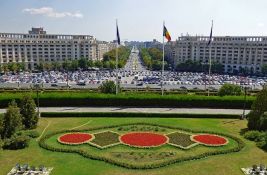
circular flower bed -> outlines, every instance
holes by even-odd
[[[58,138],[58,140],[59,142],[65,144],[75,145],[82,144],[88,142],[93,139],[93,136],[91,134],[85,133],[70,133],[62,135]]]
[[[207,134],[201,134],[199,135],[194,135],[190,138],[194,141],[204,145],[211,146],[219,146],[226,145],[228,142],[229,141],[225,138],[217,135]]]
[[[129,133],[125,134],[120,137],[120,141],[124,144],[129,145],[127,146],[140,147],[140,148],[147,147],[156,147],[165,144],[168,140],[169,139],[165,136],[160,134],[151,133],[141,132],[137,132],[135,133]]]

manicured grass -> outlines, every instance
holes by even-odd
[[[52,175],[70,174],[85,175],[89,173],[93,175],[107,174],[110,175],[139,175],[143,174],[154,175],[170,174],[193,175],[197,174],[200,175],[212,174],[221,175],[229,174],[234,175],[242,175],[240,168],[262,163],[267,165],[267,153],[257,148],[253,142],[242,139],[246,143],[246,147],[241,152],[211,157],[204,159],[181,163],[182,164],[174,164],[163,168],[148,170],[130,170],[99,161],[87,159],[79,155],[75,154],[60,153],[48,151],[40,148],[35,140],[32,140],[29,148],[23,150],[13,151],[3,150],[5,151],[0,151],[0,174],[6,174],[17,162],[22,163],[28,163],[34,165],[44,164],[46,166],[50,166],[54,167]],[[242,138],[239,134],[240,130],[246,128],[246,121],[244,121],[233,119],[185,119],[181,118],[177,119],[173,118],[153,118],[149,119],[143,118],[127,118],[127,121],[123,118],[42,118],[37,129],[41,133],[48,123],[51,122],[45,134],[61,130],[69,129],[83,124],[89,121],[93,121],[79,129],[88,129],[91,127],[97,127],[111,125],[132,123],[141,122],[171,126],[177,126],[187,128],[225,133],[233,135]],[[178,154],[182,153],[182,151],[177,153]],[[166,146],[166,153],[168,150]]]

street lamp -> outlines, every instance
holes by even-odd
[[[37,96],[37,112],[39,118],[40,116],[39,103],[39,94],[40,84],[35,84],[34,86],[36,90]]]
[[[246,102],[247,91],[249,87],[245,86],[244,89],[244,94],[245,92],[244,96],[244,100],[243,109],[243,113],[241,117],[241,119],[244,119],[245,118],[245,114]]]

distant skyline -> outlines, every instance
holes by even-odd
[[[115,20],[118,19],[121,41],[150,41],[154,38],[162,42],[162,24],[164,19],[173,41],[183,33],[183,35],[203,35],[208,36],[210,31],[211,22],[212,18],[214,21],[213,36],[267,36],[267,15],[266,11],[267,5],[267,0],[168,0],[74,0],[0,0],[0,13],[1,19],[0,32],[25,33],[33,27],[42,27],[46,30],[48,34],[81,34],[92,35],[100,40],[110,41],[116,39]]]

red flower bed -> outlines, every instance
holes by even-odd
[[[68,133],[70,134],[65,134],[59,137],[58,140],[60,143],[69,144],[82,144],[87,142],[91,140],[93,137],[92,135],[85,133]]]
[[[225,138],[217,135],[207,134],[203,134],[199,135],[196,135],[192,136],[192,140],[201,144],[203,144],[209,146],[220,146],[224,145],[228,143],[228,140]]]
[[[120,137],[120,141],[125,144],[130,146],[139,147],[154,147],[159,146],[165,144],[168,140],[169,139],[165,136],[160,134],[150,133],[141,132],[137,132],[135,133],[129,133],[125,134]]]

